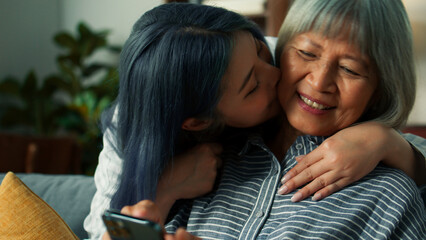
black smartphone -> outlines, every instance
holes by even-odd
[[[137,218],[122,214],[118,211],[114,210],[107,210],[102,217],[105,225],[110,236],[112,240],[134,240],[138,239],[157,240],[163,240],[163,232],[162,227],[158,224],[154,222],[144,219]]]

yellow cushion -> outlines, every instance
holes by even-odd
[[[23,239],[41,239],[45,240],[54,239],[78,239],[61,217],[44,201],[34,193],[13,173],[9,171],[3,180],[0,187],[0,239],[12,239],[16,240]]]

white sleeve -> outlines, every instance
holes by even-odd
[[[266,35],[265,39],[268,46],[271,52],[272,56],[274,60],[275,63],[275,52],[277,41],[277,37],[267,36]]]
[[[101,239],[106,230],[101,217],[105,210],[109,209],[112,196],[117,191],[122,171],[123,160],[119,156],[117,152],[116,139],[115,134],[111,129],[107,129],[104,133],[103,138],[103,148],[99,156],[99,162],[95,172],[94,179],[97,190],[92,200],[90,213],[86,218],[84,222],[84,229],[88,232],[90,239]],[[114,120],[116,113],[115,111],[113,120],[113,124],[117,124]]]

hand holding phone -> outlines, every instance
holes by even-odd
[[[107,210],[102,217],[105,225],[110,236],[112,240],[134,240],[138,239],[157,240],[163,240],[163,232],[162,227],[158,224],[149,220],[134,217],[122,214],[118,211],[112,210]]]

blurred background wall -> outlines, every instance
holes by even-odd
[[[164,2],[163,0],[127,0],[121,1],[109,0],[0,0],[0,80],[9,74],[22,79],[29,69],[34,69],[39,76],[44,76],[54,71],[55,67],[55,57],[59,50],[53,43],[52,38],[55,33],[61,30],[74,31],[78,22],[85,21],[93,30],[104,29],[112,30],[107,40],[112,44],[122,45],[130,32],[131,26],[142,13]],[[413,25],[418,79],[418,92],[415,107],[410,117],[409,124],[413,125],[426,125],[426,13],[426,0],[404,0]],[[228,7],[244,14],[258,17],[267,15],[264,0],[209,0],[204,3]],[[116,61],[116,59],[110,59],[101,53],[96,54],[107,61]]]
[[[105,29],[112,30],[108,38],[110,43],[122,45],[125,40],[128,36],[132,25],[141,14],[150,9],[162,3],[162,0],[127,0],[123,1],[109,0],[8,0],[0,0],[0,29],[1,33],[0,42],[0,79],[2,79],[7,75],[11,75],[22,78],[30,68],[34,68],[39,76],[43,76],[54,71],[55,67],[55,57],[58,50],[55,46],[52,39],[54,34],[59,31],[66,30],[75,33],[77,24],[81,21],[86,22],[91,28],[96,30]]]
[[[405,5],[410,18],[411,24],[413,29],[414,43],[414,48],[416,64],[417,74],[417,89],[416,102],[413,110],[410,116],[409,120],[409,124],[414,125],[426,125],[426,1],[422,0],[404,0]]]

